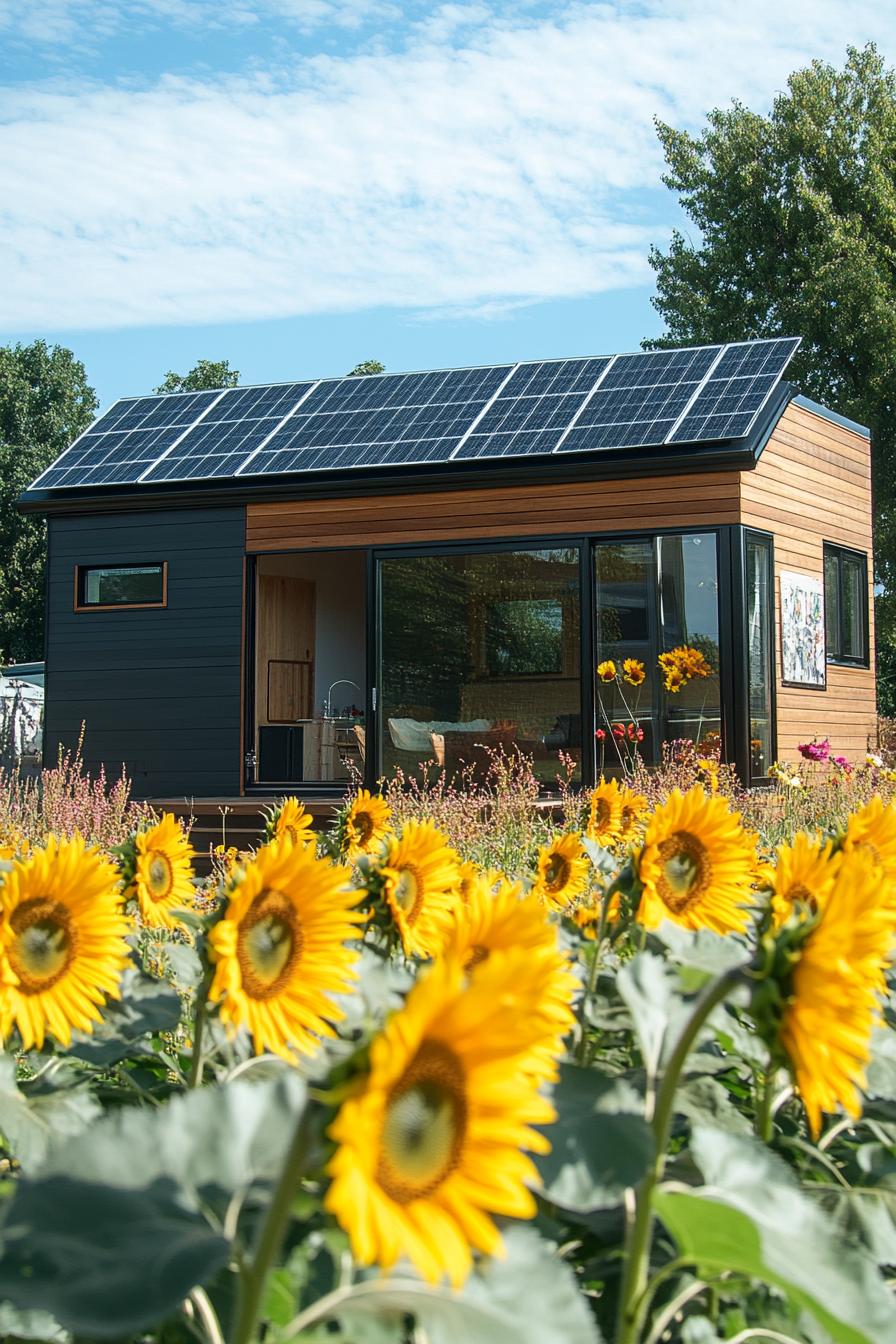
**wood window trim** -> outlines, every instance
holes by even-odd
[[[868,670],[870,666],[870,606],[868,594],[868,553],[837,543],[823,540],[823,595],[825,607],[825,631],[827,631],[827,612],[828,590],[825,574],[825,561],[830,554],[837,558],[837,610],[839,643],[842,647],[843,568],[841,561],[843,556],[860,561],[863,573],[862,640],[863,653],[859,656],[844,655],[840,652],[832,655],[828,650],[826,642],[825,660],[827,664],[846,669]]]
[[[160,601],[135,603],[111,603],[97,604],[80,602],[82,571],[99,568],[116,568],[125,569],[139,567],[141,565],[118,564],[100,565],[75,563],[73,578],[74,585],[73,600],[73,611],[80,614],[98,612],[144,610],[149,609],[165,609],[168,604],[168,561],[160,562],[143,562],[144,565],[162,568],[162,596]]]

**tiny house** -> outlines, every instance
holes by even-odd
[[[48,519],[45,739],[48,757],[83,738],[87,766],[127,771],[140,798],[230,799],[295,792],[317,801],[340,796],[357,771],[370,785],[386,774],[470,768],[493,746],[526,752],[547,791],[564,757],[583,786],[634,750],[653,763],[668,742],[684,739],[735,763],[745,783],[762,783],[772,763],[812,737],[829,737],[834,751],[855,759],[875,740],[869,432],[800,395],[782,376],[799,341],[778,339],[694,348],[126,398],[109,408],[23,495],[20,506]],[[680,648],[697,660],[700,675],[668,676]]]

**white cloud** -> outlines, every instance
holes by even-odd
[[[867,0],[794,0],[789,4],[722,0],[710,10],[696,0],[630,2],[557,9],[552,18],[491,16],[478,5],[441,5],[404,36],[402,47],[336,57],[296,58],[290,71],[210,81],[165,78],[149,89],[114,87],[7,91],[0,127],[0,327],[19,330],[221,321],[360,309],[381,304],[419,310],[501,311],[520,302],[581,295],[647,280],[647,244],[664,238],[670,205],[658,187],[661,161],[652,116],[698,127],[707,109],[737,96],[763,107],[790,71],[818,54],[840,62],[847,44],[877,36],[885,50],[896,34],[896,22]],[[263,0],[298,14],[337,0]],[[189,7],[189,0],[141,0],[160,11]],[[245,0],[242,10],[257,17],[261,0]],[[359,13],[360,0],[337,7]]]

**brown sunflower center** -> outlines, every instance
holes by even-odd
[[[549,856],[544,869],[544,878],[547,889],[553,893],[560,891],[566,886],[571,874],[571,864],[564,854],[556,852]]]
[[[417,869],[411,865],[401,869],[394,885],[394,898],[409,924],[415,924],[423,904],[424,886]]]
[[[149,859],[146,870],[146,885],[150,898],[156,903],[165,900],[170,894],[174,885],[174,873],[172,864],[168,856],[163,851],[155,850],[150,852]]]
[[[374,822],[369,812],[359,811],[352,817],[352,826],[356,843],[361,846],[367,845],[373,836],[375,828]]]
[[[256,897],[240,924],[237,939],[237,953],[243,989],[249,997],[261,1000],[275,996],[292,975],[301,957],[304,940],[300,922],[292,904],[281,892],[266,890]]]
[[[400,1205],[430,1196],[457,1166],[461,1156],[467,1123],[467,1108],[464,1070],[457,1056],[441,1042],[426,1040],[388,1097],[380,1140],[380,1151],[377,1166],[377,1181],[387,1196]]]
[[[712,870],[708,852],[699,838],[687,831],[677,831],[660,843],[659,848],[661,871],[657,885],[660,898],[673,914],[681,914],[701,898],[709,884]]]
[[[635,827],[636,816],[635,809],[630,805],[623,805],[620,818],[622,834],[626,834]]]
[[[482,964],[489,957],[489,949],[480,945],[474,945],[470,950],[464,964],[464,969],[468,974],[478,965]]]
[[[592,824],[595,829],[603,830],[609,823],[611,815],[611,810],[609,804],[605,798],[599,798],[594,800],[592,807]]]
[[[49,989],[61,979],[74,957],[75,945],[69,909],[60,902],[48,897],[38,897],[24,902],[13,911],[9,922],[15,936],[8,950],[9,963],[19,981],[18,990],[25,994],[34,994]]]

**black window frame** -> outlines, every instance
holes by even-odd
[[[826,663],[839,666],[870,668],[870,617],[868,593],[868,554],[836,543],[823,541],[823,588],[825,617]],[[843,568],[842,561],[844,557],[852,561],[858,561],[861,566],[863,602],[860,608],[862,623],[862,651],[860,655],[843,654],[842,650],[843,642],[842,619],[844,591]],[[833,558],[837,564],[836,626],[838,648],[833,652],[828,644],[829,588],[827,577],[827,561]]]
[[[74,612],[86,612],[149,609],[161,609],[167,607],[168,595],[168,561],[124,562],[76,564],[74,579]],[[98,570],[107,571],[145,571],[152,569],[158,571],[160,582],[160,596],[158,600],[140,601],[125,600],[108,602],[92,602],[87,599],[87,584],[90,573]]]
[[[742,557],[741,561],[743,592],[742,637],[743,659],[743,694],[745,706],[745,725],[743,731],[743,741],[739,752],[750,786],[768,784],[772,778],[768,770],[777,757],[777,639],[775,603],[776,579],[774,537],[772,533],[757,528],[743,527],[741,533]],[[768,557],[768,600],[765,618],[768,647],[768,692],[770,733],[769,760],[764,775],[753,770],[753,765],[750,692],[750,667],[747,581],[749,572],[748,551],[751,545],[765,549]]]

